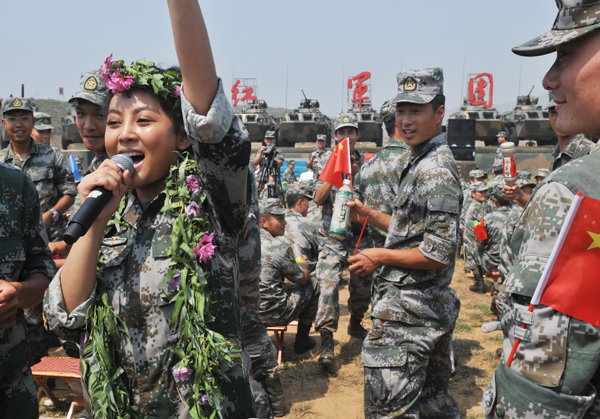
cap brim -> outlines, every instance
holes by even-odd
[[[531,57],[545,55],[554,52],[559,45],[570,42],[599,28],[600,27],[600,23],[575,29],[561,30],[551,30],[517,47],[512,48],[513,53],[522,56]]]
[[[395,97],[394,102],[395,104],[400,103],[406,103],[425,104],[429,103],[435,98],[436,94],[422,94],[402,92]]]
[[[55,128],[51,125],[41,124],[42,125],[38,125],[34,126],[35,129],[39,131],[47,130],[49,129],[53,129]]]
[[[105,96],[104,94],[100,94],[88,92],[78,92],[72,97],[68,100],[68,103],[73,103],[74,100],[81,99],[86,100],[98,106],[103,106],[104,104]]]
[[[348,123],[342,123],[333,130],[336,131],[341,128],[346,126],[353,127],[357,129],[358,129],[358,124]]]

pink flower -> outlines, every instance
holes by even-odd
[[[193,371],[192,369],[186,367],[182,368],[174,367],[172,370],[176,381],[180,382],[184,382],[188,381]]]
[[[105,63],[104,65],[100,67],[99,71],[103,78],[106,83],[110,78],[112,74],[112,61],[113,53],[106,58]]]
[[[176,95],[181,96],[181,87],[179,86],[175,86],[173,90]]]
[[[106,80],[106,84],[108,89],[110,89],[113,93],[117,93],[129,90],[131,86],[135,83],[135,79],[131,76],[123,76],[121,70],[122,69],[118,69],[111,76],[110,80]]]
[[[213,246],[212,241],[214,237],[214,232],[209,235],[205,232],[201,237],[198,244],[194,250],[194,254],[198,259],[200,263],[204,263],[210,259],[214,256],[214,249],[218,247],[214,245]]]
[[[200,182],[199,178],[195,175],[190,175],[186,177],[186,183],[188,187],[189,192],[195,194],[199,194],[201,191]]]
[[[181,285],[181,275],[180,273],[176,273],[169,281],[168,286],[167,284],[167,289],[172,292],[180,289]]]
[[[186,209],[186,213],[188,220],[190,220],[198,217],[200,213],[200,209],[196,202],[192,201],[188,206]]]

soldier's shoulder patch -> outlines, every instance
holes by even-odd
[[[17,98],[13,100],[12,106],[17,107],[21,107],[22,105],[22,101],[18,98]]]
[[[407,91],[412,91],[416,90],[417,84],[413,77],[407,77],[404,83],[404,90]]]
[[[110,247],[113,247],[123,245],[127,243],[127,238],[123,237],[118,237],[114,236],[116,237],[111,237],[103,239],[102,244],[102,245]]]
[[[87,90],[92,91],[97,89],[98,85],[98,83],[95,77],[94,76],[90,76],[86,81],[84,84],[84,88]]]

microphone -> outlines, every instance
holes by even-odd
[[[507,142],[500,145],[503,161],[503,172],[505,183],[510,186],[514,185],[514,184],[517,179],[517,175],[516,166],[514,158],[515,150],[515,144],[511,142]]]
[[[70,245],[74,243],[87,232],[89,228],[97,218],[112,196],[112,192],[102,187],[96,187],[90,193],[75,215],[72,218],[63,236],[63,240]],[[117,154],[110,159],[120,167],[123,172],[128,171],[133,175],[134,171],[134,166],[132,160],[124,154]]]

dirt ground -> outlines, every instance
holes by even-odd
[[[363,407],[363,388],[364,380],[361,362],[361,352],[362,342],[347,335],[349,316],[347,307],[348,291],[347,286],[340,289],[340,319],[338,331],[334,334],[336,365],[331,371],[324,371],[317,363],[320,345],[319,334],[313,331],[311,335],[317,337],[317,345],[313,351],[299,356],[294,354],[293,347],[295,328],[290,326],[284,340],[283,357],[280,372],[286,400],[291,406],[291,412],[285,417],[291,419],[301,418],[320,419],[342,418],[347,419],[364,418]],[[482,394],[491,379],[493,372],[499,361],[495,351],[502,345],[502,333],[498,331],[486,334],[481,331],[480,325],[493,320],[493,315],[489,309],[491,297],[470,292],[467,287],[473,282],[463,271],[465,264],[462,260],[457,260],[452,286],[460,294],[461,310],[456,326],[453,343],[456,360],[456,373],[451,382],[451,390],[458,403],[462,417],[470,419],[482,418],[481,405]],[[69,394],[64,384],[58,383],[58,394],[65,402],[57,409],[44,405],[45,398],[40,402],[41,415],[48,417],[65,417],[68,409]],[[364,325],[368,330],[371,321],[365,318]]]

